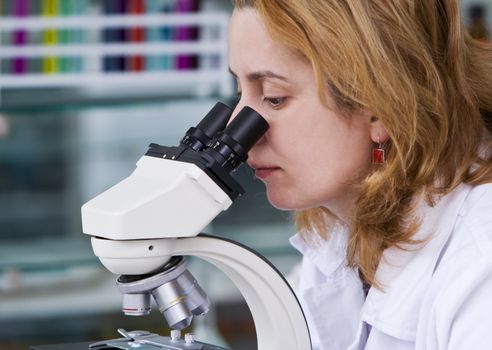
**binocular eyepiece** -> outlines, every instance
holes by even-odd
[[[192,163],[196,165],[209,175],[225,192],[233,200],[244,192],[241,186],[230,177],[230,173],[239,167],[247,158],[247,153],[269,128],[267,121],[258,113],[251,108],[246,106],[230,121],[232,110],[227,106],[218,102],[196,126],[189,128],[185,135],[181,140],[179,146],[174,147],[162,146],[154,143],[150,144],[146,155],[155,157]]]
[[[269,128],[268,124],[262,116],[251,108],[246,106],[242,109],[232,121],[228,124],[232,111],[229,107],[222,103],[218,102],[198,124],[197,126],[189,129],[181,141],[180,144],[189,148],[195,151],[203,152],[214,159],[228,172],[234,170],[247,159],[247,154],[253,146]]]

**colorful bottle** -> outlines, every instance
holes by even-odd
[[[193,41],[197,40],[199,35],[197,27],[187,26],[180,26],[176,28],[174,40],[179,41]],[[188,54],[184,55],[178,55],[176,58],[176,68],[179,70],[185,70],[196,69],[198,66],[198,55],[193,55]],[[175,9],[177,13],[184,13],[197,12],[199,9],[199,4],[198,0],[177,0]]]
[[[58,72],[58,57],[51,55],[43,57],[42,69],[44,74],[54,74]],[[42,7],[42,15],[45,17],[53,17],[58,15],[59,11],[59,4],[58,0],[43,0]],[[43,31],[43,44],[47,46],[57,45],[59,41],[59,31],[54,28],[49,28]]]
[[[27,72],[27,57],[22,56],[12,58],[11,67],[11,72],[14,74],[23,74]],[[15,0],[13,9],[15,17],[23,18],[29,14],[29,4],[27,0]],[[28,32],[24,29],[17,29],[12,32],[12,44],[16,46],[22,46],[27,44],[28,40]]]
[[[143,55],[137,55],[139,54],[128,57],[128,70],[135,72],[143,71],[145,67],[144,59]],[[128,38],[131,43],[141,42],[145,41],[145,28],[138,26],[140,27],[133,27],[129,28],[128,33]],[[135,15],[142,15],[145,11],[144,0],[129,0],[128,9],[130,14]]]

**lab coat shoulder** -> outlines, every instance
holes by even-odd
[[[492,185],[488,184],[474,187],[470,192],[458,214],[454,229],[441,253],[440,258],[435,267],[432,279],[420,310],[420,319],[416,342],[417,348],[428,349],[488,349],[492,343],[492,219],[491,211],[492,207]]]
[[[390,248],[385,251],[376,276],[385,289],[371,288],[365,301],[360,281],[355,271],[347,267],[345,258],[347,231],[342,229],[334,233],[329,240],[315,248],[310,247],[297,237],[291,240],[304,256],[299,295],[313,339],[313,349],[393,349],[442,350],[491,348],[492,339],[492,184],[473,186],[462,184],[431,207],[424,204],[420,209],[422,223],[416,238],[423,238],[423,246],[411,246],[406,249]]]
[[[417,249],[410,247],[406,250],[390,248],[385,251],[376,275],[385,287],[384,292],[372,287],[361,311],[361,320],[369,325],[372,329],[366,342],[361,338],[354,343],[351,349],[381,349],[385,348],[426,350],[479,349],[489,348],[492,341],[492,304],[485,295],[492,295],[492,221],[489,213],[492,206],[492,184],[473,186],[462,184],[453,191],[440,199],[435,206],[422,205],[419,212],[423,222],[415,237],[424,240],[424,244]],[[480,311],[488,314],[482,319]]]

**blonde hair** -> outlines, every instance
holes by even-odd
[[[385,145],[387,158],[385,164],[374,171],[362,181],[351,226],[347,257],[349,266],[358,267],[366,282],[379,287],[374,276],[384,250],[390,247],[400,247],[413,242],[412,237],[420,225],[413,213],[417,197],[423,194],[432,206],[433,194],[446,194],[462,182],[476,184],[492,181],[492,163],[490,159],[490,144],[481,151],[485,134],[492,131],[492,47],[472,39],[463,27],[457,0],[399,0],[387,1],[363,0],[235,0],[235,8],[250,7],[256,9],[273,37],[304,55],[312,63],[321,100],[329,92],[333,96],[340,111],[348,112],[363,108],[371,110],[387,129],[390,138]],[[330,216],[326,209],[316,208],[297,213],[297,223],[302,232],[324,229],[323,237],[328,238],[326,230]]]

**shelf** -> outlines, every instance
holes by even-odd
[[[199,25],[210,25],[227,26],[229,14],[225,12],[201,12],[197,13],[182,13],[160,14],[122,15],[91,15],[60,17],[18,17],[12,18],[6,17],[2,17],[0,23],[0,30],[8,30],[21,29],[32,30],[56,27],[57,28],[78,28],[97,29],[109,27],[118,27],[122,26],[126,27],[160,25],[188,26]]]
[[[93,87],[97,91],[102,85],[106,86],[124,84],[124,85],[153,87],[158,86],[170,86],[174,85],[177,90],[199,89],[200,87],[212,89],[214,92],[218,88],[223,95],[230,95],[230,79],[229,75],[223,76],[221,70],[196,70],[192,71],[145,72],[138,72],[108,73],[104,74],[96,73],[82,75],[78,74],[50,75],[34,75],[2,76],[0,86],[11,88],[60,87],[67,85],[76,85],[79,87]],[[198,94],[196,95],[207,95],[208,93]]]
[[[162,43],[109,43],[82,44],[51,46],[28,45],[17,47],[2,47],[1,58],[10,58],[18,56],[27,56],[68,55],[80,55],[82,51],[86,57],[94,56],[98,57],[102,55],[133,54],[179,54],[220,54],[223,49],[223,45],[215,41],[208,40],[206,41],[186,42]]]
[[[0,81],[0,89],[21,89],[50,87],[119,88],[127,86],[134,90],[141,87],[169,87],[184,91],[192,91],[194,95],[205,96],[216,94],[223,96],[233,95],[233,84],[228,71],[227,58],[227,30],[229,14],[225,12],[208,12],[126,15],[96,15],[57,17],[2,17],[0,24],[0,32],[47,30],[58,31],[68,29],[81,30],[85,33],[83,42],[48,42],[38,45],[24,43],[1,46],[0,53],[3,71]],[[130,30],[139,28],[148,32],[167,28],[178,30],[185,28],[196,28],[199,32],[199,37],[186,39],[174,38],[141,38],[137,41],[109,42],[104,36],[109,29]],[[139,60],[132,66],[131,60]],[[185,63],[180,66],[180,60],[184,59]]]

